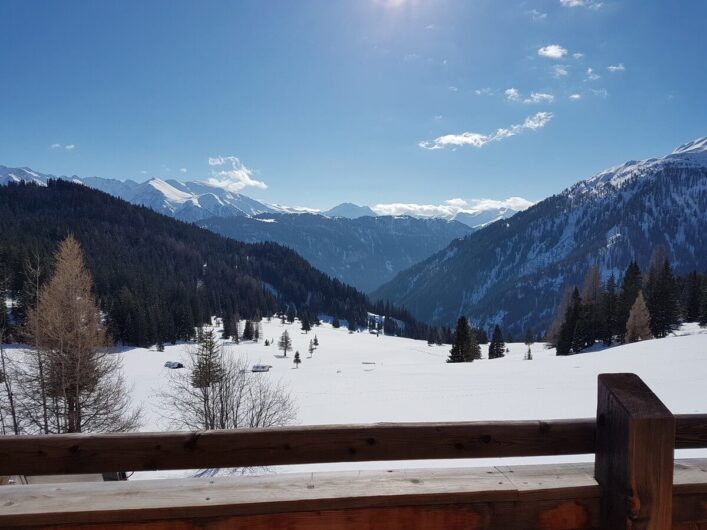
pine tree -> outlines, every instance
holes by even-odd
[[[318,338],[317,335],[315,335],[313,341],[313,345],[316,347],[314,348],[318,348],[319,344]]]
[[[701,327],[707,327],[707,280],[703,283],[705,284],[702,293],[701,309],[700,312],[699,323]]]
[[[648,339],[651,338],[650,321],[650,317],[643,295],[642,291],[639,291],[634,304],[630,312],[626,327],[626,341],[630,343]]]
[[[687,277],[685,284],[684,310],[683,312],[685,322],[698,322],[700,318],[703,286],[703,281],[701,276],[696,271],[692,271]]]
[[[340,320],[336,317],[334,317],[332,321],[332,327],[336,329],[340,328]]]
[[[293,305],[288,306],[286,317],[287,315],[287,322],[291,324],[292,323],[293,323],[297,315],[295,308]]]
[[[613,273],[608,280],[605,288],[602,293],[600,308],[600,325],[598,339],[602,341],[604,345],[609,346],[612,344],[617,330],[617,314],[618,298],[616,292],[616,282]]]
[[[625,342],[626,326],[630,311],[638,294],[642,287],[642,275],[637,263],[633,260],[627,267],[623,277],[620,291],[617,303],[616,324],[616,333],[617,339],[621,342]]]
[[[502,333],[500,327],[496,324],[492,333],[492,337],[489,346],[488,359],[494,359],[504,357],[505,345]]]
[[[215,384],[219,383],[223,375],[221,358],[222,350],[212,329],[202,330],[197,334],[198,338],[196,348],[194,366],[192,372],[192,378],[191,383],[194,388],[207,388]]]
[[[232,330],[232,316],[228,314],[222,318],[222,322],[223,320],[223,325],[222,338],[227,340],[230,339],[233,333]]]
[[[311,329],[311,325],[310,320],[308,314],[307,315],[306,313],[302,315],[301,324],[301,330],[305,332],[306,335]]]
[[[310,340],[308,350],[310,359],[312,357],[315,350],[316,349],[314,345],[312,340]]]
[[[676,284],[671,265],[667,257],[661,262],[652,262],[646,286],[646,302],[650,316],[650,325],[652,334],[657,338],[663,338],[679,327],[679,311],[676,293]]]
[[[565,318],[562,324],[559,332],[559,336],[556,348],[556,355],[567,355],[571,353],[578,353],[578,351],[577,327],[580,317],[582,303],[578,288],[575,287],[565,313]]]
[[[244,327],[243,336],[242,337],[244,341],[252,341],[254,338],[254,329],[253,324],[251,320],[246,320],[245,323]]]
[[[301,362],[299,351],[296,351],[294,357],[293,363],[294,363],[296,368],[298,368]]]
[[[450,355],[447,362],[451,363],[460,362],[471,362],[476,359],[480,359],[480,349],[475,335],[472,331],[469,325],[466,317],[462,316],[458,320]]]
[[[279,340],[278,345],[279,349],[282,350],[285,357],[287,356],[287,352],[292,349],[292,341],[286,329],[281,336]]]

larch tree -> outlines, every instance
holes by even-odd
[[[645,340],[651,338],[650,319],[648,309],[642,291],[639,291],[633,306],[630,311],[626,326],[626,342],[630,343]]]
[[[26,329],[38,351],[30,353],[25,368],[21,409],[24,419],[34,431],[57,433],[124,431],[135,429],[138,425],[139,411],[132,409],[123,376],[120,358],[106,350],[110,343],[92,290],[93,285],[91,274],[86,268],[80,245],[70,234],[58,247],[53,275],[39,293],[37,305],[28,312]]]

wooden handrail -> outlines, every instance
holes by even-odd
[[[419,423],[325,426],[308,426],[199,432],[76,434],[37,436],[0,436],[0,475],[29,475],[95,473],[114,471],[133,471],[220,468],[343,462],[545,456],[595,453],[595,419],[568,420],[444,423]],[[707,448],[707,414],[676,416],[676,448]]]

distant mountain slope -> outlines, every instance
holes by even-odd
[[[254,218],[244,217],[216,218],[200,221],[199,225],[222,235],[247,242],[274,241],[292,248],[320,270],[367,293],[392,278],[398,272],[415,264],[447,246],[451,240],[468,235],[473,229],[458,222],[438,219],[418,219],[410,217],[368,216],[352,219],[341,217],[330,218],[312,214],[265,214]]]
[[[277,210],[242,194],[231,192],[226,189],[201,182],[182,182],[174,180],[163,180],[155,178],[141,183],[131,180],[124,181],[94,177],[81,178],[77,176],[67,177],[59,177],[34,171],[28,168],[10,168],[0,165],[0,185],[21,181],[43,185],[50,179],[62,179],[83,184],[135,204],[145,206],[157,212],[185,221],[192,221],[218,216],[231,216],[254,215]]]
[[[322,214],[329,217],[343,217],[353,219],[365,216],[374,216],[378,215],[368,206],[361,206],[351,203],[342,203],[326,211]]]
[[[364,294],[318,271],[293,251],[273,243],[245,244],[225,238],[191,224],[187,224],[81,185],[62,180],[50,180],[39,185],[11,184],[0,187],[0,274],[8,278],[11,298],[22,300],[28,278],[24,274],[26,262],[38,251],[46,274],[57,243],[72,232],[81,244],[94,279],[96,292],[114,338],[135,344],[146,345],[185,338],[193,333],[195,325],[207,322],[212,315],[240,314],[240,318],[251,318],[291,307],[302,313],[333,315],[365,325],[372,306]],[[391,317],[406,320],[403,333],[424,337],[427,330],[407,317],[404,312],[389,308]]]
[[[494,223],[449,246],[425,261],[401,273],[374,293],[373,297],[404,305],[418,317],[436,323],[450,324],[462,313],[486,327],[496,322],[515,335],[528,325],[538,330],[546,327],[554,314],[565,286],[580,282],[586,270],[594,263],[599,264],[604,275],[621,274],[630,260],[635,259],[644,267],[655,245],[664,245],[678,272],[707,268],[707,138],[702,138],[678,148],[671,154],[662,158],[630,162],[600,173],[565,190],[506,220]]]

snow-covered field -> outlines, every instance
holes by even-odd
[[[449,346],[429,346],[423,341],[373,335],[366,332],[352,334],[324,323],[306,334],[300,331],[298,323],[283,325],[275,318],[270,322],[263,321],[263,333],[260,343],[225,344],[232,355],[248,357],[249,362],[273,365],[269,373],[256,375],[282,381],[298,402],[298,424],[536,419],[558,419],[596,416],[597,374],[609,372],[635,372],[643,379],[674,413],[707,413],[707,331],[688,323],[676,336],[560,358],[541,344],[532,345],[533,361],[523,360],[528,347],[518,343],[508,345],[510,351],[505,358],[458,364],[446,364]],[[121,352],[128,381],[132,384],[135,402],[142,403],[144,414],[144,430],[160,430],[165,426],[155,394],[167,381],[169,369],[163,367],[165,361],[184,359],[185,345],[167,345],[164,352],[145,349],[131,349]],[[290,466],[277,471],[289,471],[402,467],[482,465],[500,462],[468,460],[391,463],[352,463]],[[293,352],[283,359],[275,344],[285,328],[293,339]],[[579,461],[579,456],[529,459],[504,459],[502,463]],[[307,348],[315,333],[321,345],[310,359]],[[303,362],[297,370],[292,362],[294,350],[299,350]],[[684,455],[707,457],[707,450],[680,453]],[[276,342],[266,347],[265,338]],[[167,476],[150,473],[141,477]],[[481,346],[485,356],[488,346]]]

